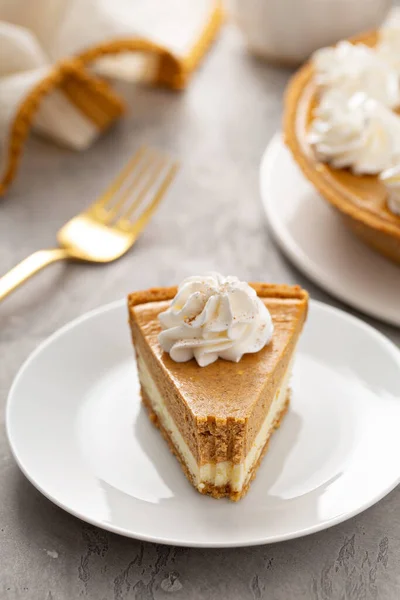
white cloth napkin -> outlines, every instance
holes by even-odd
[[[187,77],[200,59],[219,27],[222,17],[221,4],[214,0],[0,0],[0,195],[13,178],[25,139],[31,128],[73,149],[86,149],[104,128],[123,112],[124,105],[103,78],[121,78],[132,81],[143,80],[178,88],[184,86]]]

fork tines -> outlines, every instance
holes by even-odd
[[[176,174],[178,167],[178,162],[173,160],[168,156],[152,148],[142,147],[135,154],[95,204],[102,209],[103,220],[109,223],[114,222],[125,228],[129,228],[139,224],[143,227],[158,205]]]

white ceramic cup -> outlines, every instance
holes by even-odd
[[[244,36],[250,50],[255,54],[273,61],[295,65],[305,60],[315,50],[356,34],[379,27],[392,4],[392,0],[228,0],[228,7]]]

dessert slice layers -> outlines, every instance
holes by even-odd
[[[168,310],[177,293],[177,288],[157,288],[131,294],[128,298],[129,318],[141,387],[142,398],[152,421],[159,427],[171,450],[177,457],[188,479],[199,492],[218,498],[226,496],[236,501],[245,494],[265,452],[272,433],[279,426],[288,407],[290,396],[289,382],[296,345],[307,314],[308,295],[302,288],[255,283],[251,285],[272,317],[273,333],[271,340],[259,351],[251,350],[237,362],[220,358],[202,368],[193,359],[177,363],[161,347],[159,338],[162,328],[158,315]]]

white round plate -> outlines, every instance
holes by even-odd
[[[20,370],[10,392],[6,414],[6,425],[10,444],[16,461],[29,480],[50,500],[81,519],[113,532],[155,542],[198,547],[223,547],[261,544],[294,538],[326,528],[357,514],[383,497],[399,482],[400,437],[397,432],[400,419],[400,351],[382,335],[364,323],[338,310],[312,301],[309,317],[298,348],[292,385],[292,404],[280,430],[274,434],[270,447],[247,496],[238,503],[201,496],[191,487],[158,431],[151,425],[141,405],[136,370],[127,322],[126,302],[120,301],[87,314],[59,330],[35,351]]]
[[[371,250],[346,229],[341,219],[320,196],[303,175],[283,142],[281,134],[277,134],[273,138],[263,156],[260,173],[261,196],[271,230],[281,248],[288,257],[305,275],[333,295],[364,313],[396,326],[400,326],[400,268]]]

